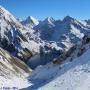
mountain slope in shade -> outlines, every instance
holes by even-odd
[[[5,50],[1,48],[0,49],[0,88],[3,87],[1,88],[6,87],[11,87],[9,88],[15,87],[19,89],[24,87],[29,86],[28,81],[27,82],[26,77],[30,75],[32,71],[29,67],[20,60],[10,55],[10,53],[9,53]]]
[[[71,47],[68,47],[71,45],[72,47],[74,43],[75,44],[82,39],[83,36],[89,31],[90,31],[90,24],[89,26],[86,22],[80,21],[79,21],[69,16],[66,16],[63,20],[59,20],[49,19],[51,18],[47,19],[46,19],[40,23],[36,26],[34,28],[36,31],[37,29],[40,34],[40,38],[45,41],[48,42],[55,42],[57,45],[58,46],[62,48],[66,48],[67,50]]]

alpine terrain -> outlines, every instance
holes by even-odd
[[[29,16],[25,19],[21,21],[18,20],[7,10],[4,7],[0,6],[0,88],[1,90],[6,89],[10,89],[10,90],[14,89],[19,90],[90,90],[90,82],[89,84],[90,76],[90,26],[90,20],[78,20],[72,17],[68,16],[65,17],[61,20],[56,20],[52,17],[48,17],[44,20],[38,20],[32,16]]]

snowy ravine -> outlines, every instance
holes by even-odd
[[[67,62],[61,65],[54,65],[51,63],[48,64],[44,66],[39,66],[33,73],[31,77],[29,77],[29,80],[32,85],[29,87],[21,90],[90,90],[90,81],[89,83],[90,79],[90,49],[88,49],[82,56],[78,57],[71,62]]]

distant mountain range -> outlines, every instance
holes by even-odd
[[[43,53],[49,53],[51,56],[51,54],[54,50],[54,53],[58,53],[59,50],[61,54],[62,50],[67,51],[76,44],[80,41],[81,41],[84,35],[89,32],[90,28],[90,20],[86,20],[80,21],[73,18],[69,16],[67,16],[62,20],[54,20],[54,18],[50,17],[49,17],[42,21],[40,21],[31,16],[28,16],[26,19],[26,20],[20,22],[20,21],[16,19],[13,15],[1,6],[0,7],[0,25],[1,23],[0,28],[1,28],[0,35],[0,46],[4,49],[8,51],[13,55],[18,58],[21,59],[27,63],[32,56],[38,54],[40,54],[43,50]],[[50,61],[55,58],[54,56]],[[57,56],[56,54],[55,56]],[[46,61],[47,63],[47,60]]]

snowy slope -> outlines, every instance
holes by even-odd
[[[19,89],[22,88],[29,86],[28,81],[27,82],[26,77],[30,75],[32,70],[28,67],[27,66],[26,64],[25,64],[20,60],[12,56],[5,50],[1,48],[0,49],[0,88],[7,87],[11,88],[15,87]]]
[[[90,51],[89,49],[83,56],[77,59],[70,64],[64,65],[64,69],[63,66],[60,72],[58,72],[57,77],[56,76],[54,80],[53,80],[48,84],[43,87],[42,87],[38,90],[46,90],[48,87],[48,90],[53,90],[51,89],[57,90],[61,90],[59,89],[64,90],[88,90],[90,89],[89,86],[90,88],[90,83],[87,81],[90,80],[90,59],[89,61],[90,57],[89,55]]]
[[[90,52],[90,44],[84,45],[85,49],[86,47],[86,52],[82,55],[80,57],[76,57],[76,58],[72,60],[72,62],[69,61],[69,57],[67,60],[68,61],[64,63],[60,65],[61,64],[55,64],[57,65],[50,63],[44,66],[40,66],[34,71],[33,72],[31,76],[30,78],[29,76],[30,83],[31,83],[33,84],[29,87],[21,90],[90,90],[90,82],[89,84],[90,76],[90,54],[89,56]],[[74,54],[75,56],[75,51]]]
[[[57,90],[61,90],[59,89],[64,90],[89,90],[90,88],[90,82],[89,84],[90,76],[90,59],[89,61],[90,57],[89,54],[90,52],[90,48],[85,54],[71,63],[63,66],[65,67],[61,69],[61,74],[60,71],[57,75],[57,77],[48,84],[43,87],[42,87],[38,90],[46,90],[48,87],[48,90],[53,90],[51,89]]]

